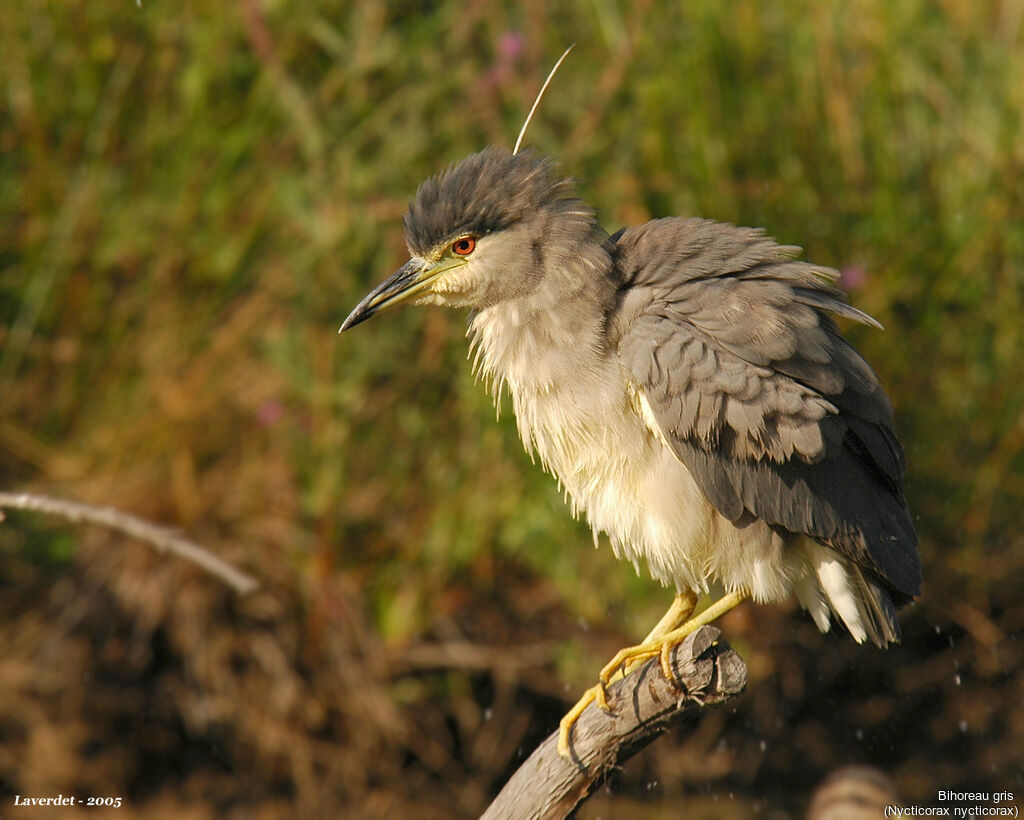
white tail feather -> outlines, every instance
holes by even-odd
[[[856,643],[863,643],[867,637],[867,631],[862,613],[862,605],[858,601],[855,593],[851,586],[849,574],[842,559],[832,550],[818,544],[811,544],[811,553],[816,562],[816,573],[821,587],[833,610],[843,621]]]

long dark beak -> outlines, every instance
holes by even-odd
[[[366,296],[355,308],[345,320],[340,328],[339,333],[357,325],[370,318],[377,313],[399,304],[420,291],[436,272],[422,260],[413,258]]]

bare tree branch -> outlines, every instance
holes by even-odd
[[[0,492],[0,509],[6,508],[42,512],[62,517],[74,523],[86,522],[105,526],[149,543],[159,551],[169,553],[192,563],[230,586],[240,594],[250,593],[258,587],[258,582],[251,576],[235,568],[208,550],[178,535],[174,531],[108,507],[99,507],[37,494]]]
[[[613,770],[672,726],[678,725],[707,705],[723,703],[744,689],[746,682],[746,667],[739,655],[720,639],[720,630],[706,625],[685,639],[672,655],[676,682],[666,681],[657,658],[648,662],[608,688],[609,702],[615,712],[610,715],[593,705],[583,712],[573,729],[571,762],[557,753],[557,730],[523,763],[482,816],[481,820],[559,820],[570,815]]]

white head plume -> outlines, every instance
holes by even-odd
[[[543,96],[548,85],[554,76],[561,64],[571,51],[575,45],[570,45],[555,64],[551,70],[540,90],[534,102],[520,131],[512,153],[515,155],[519,151],[528,126]]]

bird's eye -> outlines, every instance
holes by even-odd
[[[467,256],[472,253],[476,245],[476,239],[470,235],[456,240],[452,246],[452,250],[456,255]]]

